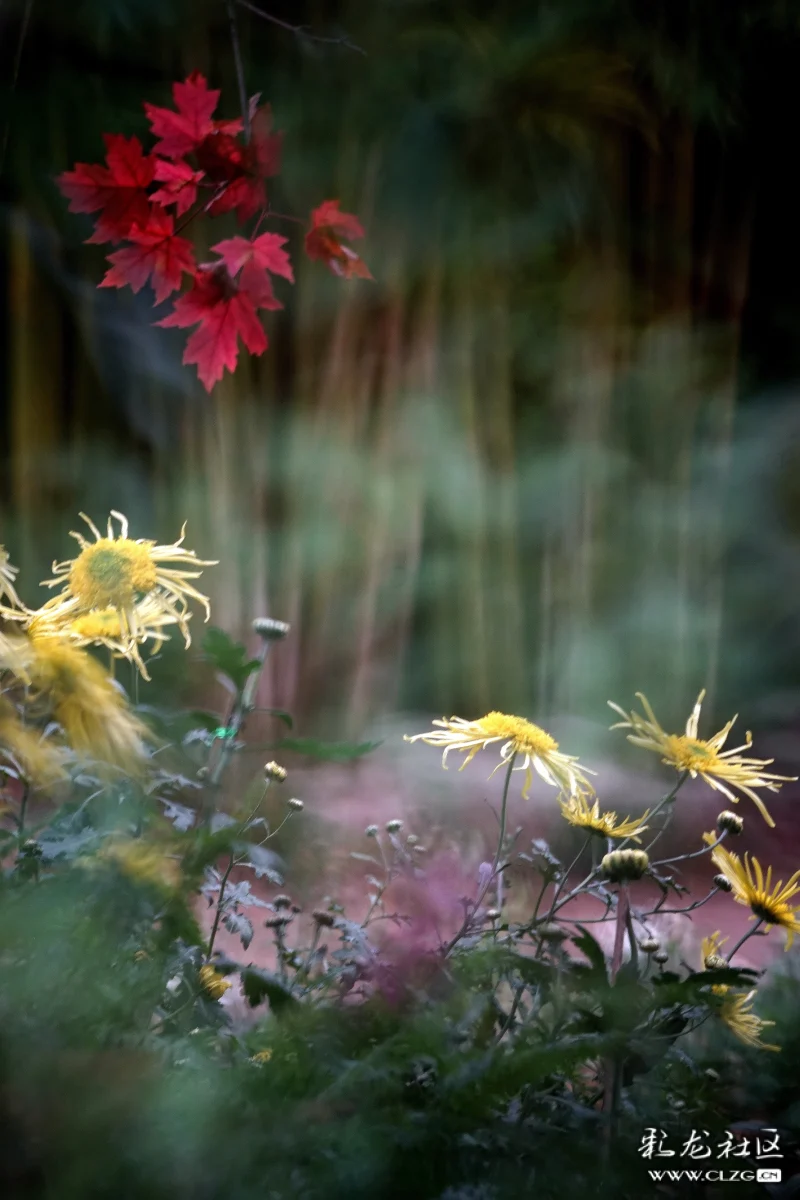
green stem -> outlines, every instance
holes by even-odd
[[[221,881],[214,920],[210,934],[208,948],[206,956],[206,962],[210,961],[218,929],[221,916],[226,886],[230,875],[235,863],[235,856],[231,854],[229,863]]]
[[[514,763],[517,755],[515,751],[509,759],[504,781],[499,822],[499,832],[497,848],[493,859],[491,872],[486,882],[483,886],[475,902],[458,932],[447,945],[444,952],[446,958],[458,942],[464,935],[469,927],[473,916],[478,909],[497,874],[504,848],[507,815],[508,795]]]

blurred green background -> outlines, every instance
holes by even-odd
[[[84,244],[92,223],[69,213],[53,179],[76,162],[102,159],[102,132],[148,135],[141,102],[169,103],[169,85],[197,67],[223,90],[222,115],[236,115],[238,94],[224,0],[5,0],[0,8],[0,198],[2,454],[0,536],[23,571],[22,594],[32,603],[53,558],[67,557],[79,509],[100,520],[111,506],[131,516],[134,534],[171,542],[188,518],[188,545],[223,564],[206,574],[217,623],[240,635],[264,612],[293,624],[271,692],[311,733],[356,737],[397,708],[477,715],[494,707],[543,719],[567,712],[605,721],[605,699],[647,690],[665,721],[683,719],[702,685],[721,714],[742,707],[753,726],[790,723],[798,700],[798,492],[800,253],[792,134],[800,107],[800,14],[792,0],[594,0],[485,4],[462,0],[355,0],[343,4],[262,2],[277,22],[304,23],[321,41],[237,7],[247,87],[271,102],[285,138],[284,168],[271,193],[277,210],[303,215],[327,196],[360,215],[368,232],[361,249],[376,281],[343,283],[303,258],[299,236],[291,243],[298,283],[280,291],[287,307],[267,320],[270,348],[207,395],[181,362],[183,332],[153,329],[152,295],[99,290],[104,251]],[[180,687],[179,660],[164,663],[161,686]],[[208,236],[218,240],[234,230],[221,218]]]

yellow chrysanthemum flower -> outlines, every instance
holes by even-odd
[[[639,818],[633,819],[628,817],[619,821],[615,812],[600,812],[598,799],[590,808],[588,797],[581,791],[566,799],[559,797],[559,802],[563,816],[570,824],[602,837],[617,839],[631,838],[637,842],[641,840],[640,836],[648,827],[644,823],[649,815],[649,810]]]
[[[700,776],[714,789],[721,792],[733,803],[740,799],[731,789],[735,788],[752,799],[768,824],[774,828],[774,823],[762,801],[754,789],[761,788],[777,793],[783,782],[795,781],[796,777],[787,777],[764,772],[763,768],[770,765],[774,760],[762,760],[741,756],[740,751],[749,749],[753,738],[748,731],[744,745],[722,751],[723,746],[737,717],[732,718],[720,731],[708,740],[698,739],[698,727],[701,705],[706,691],[701,691],[682,735],[667,734],[660,726],[646,697],[640,693],[635,693],[645,709],[645,717],[635,712],[627,713],[611,701],[609,705],[625,719],[610,728],[630,728],[634,732],[627,737],[631,743],[662,755],[662,761],[681,773],[688,771],[692,778]]]
[[[722,948],[730,939],[721,937],[721,931],[717,931],[709,936],[702,939],[701,946],[701,955],[704,965],[708,970],[725,962],[722,952]]]
[[[221,974],[208,964],[200,968],[199,975],[200,982],[203,988],[210,997],[214,1000],[219,1000],[232,985],[230,981],[226,980]]]
[[[16,592],[14,584],[19,569],[10,563],[8,554],[4,547],[0,544],[0,601],[6,596],[15,608],[21,607],[21,602]]]
[[[522,718],[493,711],[478,720],[470,721],[457,717],[432,721],[441,729],[411,736],[405,735],[404,740],[411,742],[421,740],[431,745],[444,747],[442,762],[445,768],[449,751],[466,752],[466,758],[460,769],[464,768],[481,749],[500,742],[500,761],[492,775],[515,756],[520,760],[513,769],[526,771],[522,797],[527,797],[532,780],[532,768],[548,783],[570,794],[579,790],[594,791],[583,772],[588,769],[577,767],[578,759],[560,752],[556,741],[540,727]]]
[[[764,1029],[773,1026],[775,1022],[759,1018],[752,1010],[752,1000],[756,993],[754,989],[748,993],[735,992],[727,984],[713,985],[712,991],[717,995],[725,997],[718,1014],[721,1020],[740,1041],[752,1047],[772,1051],[780,1051],[781,1047],[777,1045],[764,1043],[760,1038]]]
[[[123,873],[135,882],[152,885],[169,891],[177,888],[181,880],[180,865],[161,848],[141,839],[121,839],[112,842],[102,850],[100,857],[116,862]]]
[[[251,1061],[263,1065],[271,1061],[273,1054],[272,1049],[268,1048],[257,1052],[257,1053],[252,1056]]]
[[[27,689],[32,716],[52,717],[61,727],[66,740],[76,753],[135,774],[142,770],[145,764],[144,739],[148,731],[131,712],[122,693],[115,685],[101,665],[85,651],[34,625],[26,634],[0,635],[0,669],[10,670]]]
[[[772,867],[767,868],[766,877],[758,860],[745,853],[743,863],[737,855],[719,846],[712,851],[711,858],[718,871],[731,883],[731,893],[737,902],[752,909],[753,917],[765,922],[767,929],[775,925],[783,927],[787,932],[786,950],[790,947],[795,933],[800,933],[800,921],[796,915],[800,910],[800,904],[793,905],[789,902],[800,893],[800,871],[795,872],[784,887],[782,879],[772,886]]]
[[[14,706],[4,697],[0,695],[0,752],[15,762],[27,781],[43,789],[51,787],[66,777],[64,750],[35,729],[26,727],[22,722]]]
[[[107,527],[107,536],[103,536],[87,516],[80,514],[95,536],[95,542],[90,544],[80,533],[70,532],[81,548],[75,559],[53,564],[54,579],[43,581],[45,587],[63,586],[64,590],[42,607],[39,614],[51,622],[59,622],[98,610],[114,609],[119,616],[123,644],[129,647],[143,636],[138,604],[147,597],[153,607],[168,616],[180,628],[187,646],[190,642],[187,619],[187,598],[193,598],[201,604],[208,620],[210,616],[209,600],[188,581],[198,578],[202,572],[196,568],[217,564],[196,558],[195,552],[182,548],[185,525],[177,542],[166,547],[149,540],[128,538],[128,519],[113,509]],[[120,523],[119,535],[114,532],[112,517]],[[182,563],[183,568],[168,565]]]
[[[68,640],[76,646],[83,647],[90,645],[103,646],[118,658],[125,658],[134,664],[143,678],[149,682],[150,677],[138,647],[149,640],[153,642],[152,650],[155,654],[169,637],[164,631],[166,627],[177,623],[177,617],[163,609],[159,600],[150,595],[136,605],[135,613],[138,632],[135,641],[131,641],[118,610],[112,607],[88,612],[59,622],[54,620],[46,608],[33,614],[28,625],[44,635]],[[188,622],[192,613],[186,612],[183,619]]]

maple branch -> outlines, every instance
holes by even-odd
[[[265,20],[274,24],[300,37],[304,37],[311,41],[333,45],[341,45],[353,51],[366,56],[366,51],[354,43],[345,35],[335,37],[313,34],[306,26],[291,24],[261,9],[247,0],[227,0],[228,4],[235,3]]]
[[[226,5],[230,27],[232,46],[242,113],[244,142],[248,143],[250,139],[250,126],[249,107],[237,24],[235,4],[234,0],[226,0]]]

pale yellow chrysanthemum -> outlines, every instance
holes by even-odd
[[[760,1039],[764,1029],[773,1026],[776,1022],[761,1019],[752,1012],[752,1000],[756,993],[754,989],[748,993],[735,992],[728,985],[718,984],[713,986],[712,991],[717,995],[725,997],[718,1014],[721,1020],[740,1041],[752,1047],[772,1051],[780,1051],[781,1046],[765,1043]]]
[[[33,614],[28,626],[36,629],[43,636],[53,636],[67,640],[79,647],[91,645],[103,646],[118,658],[124,658],[132,662],[146,681],[151,680],[138,647],[151,640],[153,653],[157,653],[164,641],[170,640],[164,628],[177,623],[176,617],[162,607],[159,599],[150,595],[136,605],[135,612],[138,632],[133,643],[123,627],[123,622],[117,609],[112,607],[92,611],[58,621],[45,609]],[[186,611],[183,619],[188,622],[192,614]]]
[[[187,599],[191,598],[202,604],[208,621],[210,614],[209,600],[188,581],[200,577],[201,571],[196,569],[217,563],[198,559],[194,552],[182,548],[185,525],[177,542],[166,547],[149,540],[128,538],[128,519],[113,509],[107,527],[107,536],[103,536],[87,516],[80,514],[95,536],[95,542],[90,544],[80,533],[70,532],[81,548],[75,559],[53,564],[54,579],[43,581],[45,587],[63,586],[64,590],[44,605],[38,614],[51,622],[61,622],[95,610],[114,609],[119,615],[123,643],[128,647],[140,639],[142,632],[138,605],[146,598],[179,627],[188,646],[190,642],[187,620]],[[120,534],[115,534],[111,517],[120,523]],[[183,563],[181,569],[168,564]]]
[[[743,863],[737,855],[718,845],[712,852],[711,859],[717,869],[731,883],[731,894],[737,902],[752,909],[753,917],[765,922],[767,929],[775,925],[783,927],[787,932],[786,950],[791,946],[795,933],[800,933],[800,921],[797,917],[800,905],[789,903],[796,896],[800,896],[800,871],[795,872],[785,885],[781,879],[772,887],[772,867],[767,868],[766,877],[757,859],[745,853]]]
[[[225,979],[221,974],[208,964],[200,968],[199,977],[201,985],[208,995],[215,1001],[221,999],[225,992],[232,987],[231,982]]]
[[[566,799],[559,797],[559,802],[563,816],[570,824],[602,837],[617,839],[631,839],[637,842],[641,840],[640,836],[648,827],[644,823],[649,815],[649,810],[639,818],[629,818],[619,821],[615,812],[600,812],[598,799],[591,807],[585,793],[579,792]]]
[[[14,584],[19,569],[10,563],[8,554],[4,547],[0,544],[0,601],[6,596],[15,608],[21,607],[21,602],[16,592]]]
[[[431,745],[444,747],[443,764],[444,768],[449,751],[466,752],[466,758],[460,769],[464,768],[480,750],[490,745],[501,743],[499,751],[501,760],[492,775],[515,756],[520,760],[512,769],[526,771],[522,796],[526,798],[531,785],[533,768],[549,784],[569,794],[582,789],[592,792],[592,788],[584,773],[589,769],[577,767],[578,759],[560,752],[556,741],[540,727],[522,718],[494,711],[477,720],[471,721],[458,717],[433,721],[440,729],[403,738],[410,743],[419,740]]]
[[[700,775],[709,786],[725,795],[733,803],[740,799],[731,789],[735,788],[752,799],[768,824],[774,828],[774,823],[755,788],[761,788],[776,793],[784,781],[795,781],[796,777],[787,777],[764,772],[763,768],[770,765],[774,760],[762,760],[741,756],[740,751],[750,749],[752,737],[748,730],[743,745],[723,751],[723,746],[737,717],[732,718],[720,731],[708,740],[698,739],[698,725],[701,705],[706,691],[701,691],[687,724],[684,735],[668,734],[661,728],[646,697],[640,693],[635,693],[645,709],[645,718],[635,712],[627,713],[611,701],[609,705],[625,719],[610,728],[629,728],[634,731],[627,738],[632,743],[662,755],[662,761],[681,773],[688,772],[693,779]]]

